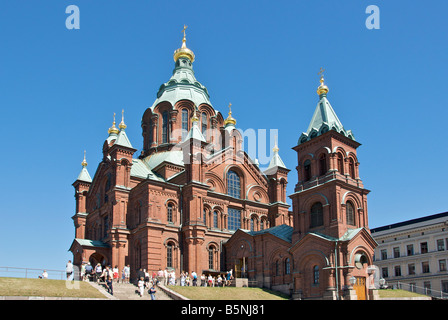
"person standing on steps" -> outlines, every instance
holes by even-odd
[[[156,300],[155,295],[156,291],[153,283],[149,291],[149,293],[151,297],[151,300]]]

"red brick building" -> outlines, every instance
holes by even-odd
[[[295,191],[291,196],[293,207],[293,225],[282,224],[260,231],[238,230],[226,244],[227,268],[234,268],[238,275],[240,271],[259,286],[266,287],[289,293],[296,299],[374,299],[374,291],[368,290],[373,277],[369,266],[373,264],[373,255],[376,243],[371,236],[368,226],[367,197],[369,191],[364,188],[359,173],[359,165],[356,150],[360,145],[355,139],[351,131],[346,131],[327,99],[328,88],[321,77],[321,84],[318,88],[319,101],[307,131],[301,135],[294,149],[298,156],[298,182],[295,187]],[[279,174],[284,171],[279,167]]]
[[[143,113],[141,124],[143,140],[142,152],[138,156],[126,133],[126,125],[123,118],[117,129],[115,119],[102,148],[103,158],[92,179],[87,170],[87,163],[84,158],[81,172],[74,183],[76,202],[76,212],[73,218],[75,226],[75,238],[70,248],[74,256],[74,264],[79,265],[83,261],[118,266],[120,270],[128,263],[131,267],[131,277],[140,267],[152,271],[167,267],[174,268],[178,275],[181,270],[198,273],[225,270],[223,245],[238,228],[258,230],[283,224],[292,225],[292,218],[286,199],[287,170],[276,151],[267,172],[262,172],[257,164],[242,149],[242,136],[230,111],[226,118],[212,106],[207,89],[196,79],[193,71],[194,53],[186,47],[185,32],[182,45],[174,54],[175,67],[171,78],[159,88],[154,104]]]
[[[292,213],[286,201],[286,188],[289,172],[280,157],[277,145],[267,170],[261,171],[257,163],[242,150],[242,136],[231,113],[226,118],[212,106],[207,89],[196,79],[193,71],[194,53],[186,47],[185,32],[181,48],[174,52],[175,67],[171,78],[159,88],[154,104],[143,113],[141,124],[143,140],[142,152],[139,156],[127,137],[124,119],[116,129],[115,120],[103,145],[103,158],[92,180],[84,158],[82,170],[75,182],[76,212],[73,217],[76,233],[70,249],[73,253],[75,265],[87,261],[121,267],[130,263],[132,274],[141,267],[150,271],[167,268],[208,273],[233,269],[237,277],[243,277],[259,286],[280,290],[302,299],[372,298],[368,289],[369,276],[367,267],[371,265],[375,244],[368,227],[367,193],[360,178],[357,149],[360,145],[350,131],[345,130],[327,99],[328,90],[322,77],[318,90],[319,100],[308,130],[299,137],[298,145],[293,148],[298,154],[298,181],[293,194],[289,195],[293,205]]]

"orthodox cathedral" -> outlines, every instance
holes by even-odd
[[[356,149],[360,146],[352,132],[343,127],[327,98],[328,89],[322,76],[317,92],[319,100],[308,129],[299,138],[296,146],[298,182],[292,195],[292,212],[286,201],[286,187],[290,170],[283,163],[276,144],[269,166],[262,172],[256,160],[250,158],[242,148],[243,138],[230,109],[227,117],[213,107],[207,88],[196,79],[193,69],[194,52],[186,47],[185,27],[182,46],[174,52],[174,68],[171,78],[160,86],[156,100],[143,114],[141,123],[143,142],[141,154],[137,154],[127,135],[123,113],[117,129],[115,118],[102,147],[103,157],[92,179],[88,171],[85,156],[80,174],[74,183],[77,213],[72,217],[75,227],[75,237],[70,248],[75,266],[85,261],[116,266],[121,270],[126,265],[131,265],[131,278],[140,268],[152,271],[168,268],[175,270],[211,274],[233,269],[235,278],[247,279],[251,284],[285,292],[298,299],[339,299],[343,296],[370,299],[372,295],[368,289],[369,270],[376,245],[368,229],[367,194],[359,175]]]

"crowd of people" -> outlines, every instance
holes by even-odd
[[[203,272],[200,277],[194,270],[190,273],[182,271],[178,278],[173,268],[160,269],[157,271],[150,272],[145,269],[140,268],[137,272],[135,284],[138,286],[138,295],[143,296],[147,289],[152,299],[155,300],[156,287],[160,282],[166,286],[173,286],[177,285],[184,286],[221,287],[230,286],[233,279],[232,270],[215,275],[210,274],[206,275]],[[129,265],[124,266],[120,271],[117,265],[113,268],[109,265],[104,267],[99,263],[93,266],[90,262],[83,262],[80,269],[80,280],[85,281],[95,281],[99,284],[104,283],[109,293],[113,296],[113,283],[130,283],[131,270]],[[73,280],[74,270],[73,264],[69,261],[66,266],[67,280]]]

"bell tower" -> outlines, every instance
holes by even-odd
[[[357,149],[361,144],[356,141],[352,132],[344,128],[327,98],[329,90],[322,75],[320,81],[320,85],[317,90],[319,100],[311,121],[306,132],[302,133],[294,149],[297,153],[298,166],[296,167],[298,174],[298,182],[293,193],[290,197],[293,203],[294,221],[293,243],[299,240],[308,232],[312,232],[332,237],[339,238],[349,230],[364,227],[368,229],[367,202],[367,195],[370,191],[365,189],[359,174],[359,164],[357,154]]]

